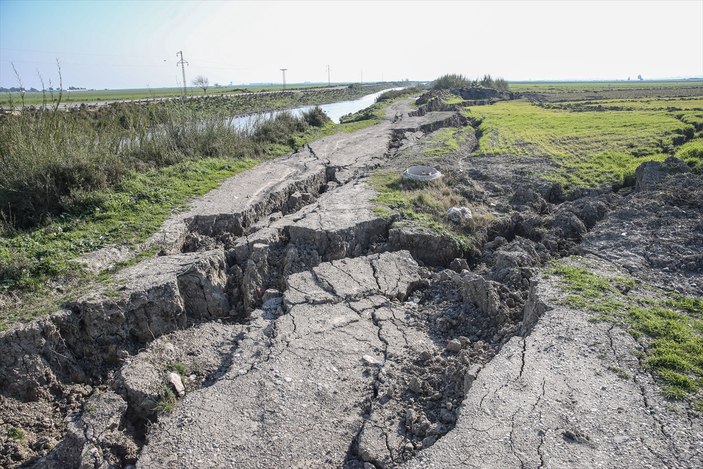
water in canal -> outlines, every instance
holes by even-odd
[[[341,117],[347,114],[356,112],[370,106],[375,103],[376,98],[386,91],[401,89],[403,88],[391,88],[367,95],[355,100],[345,101],[320,105],[319,106],[330,118],[334,123],[339,123]],[[241,129],[245,129],[250,128],[260,122],[274,117],[281,112],[289,112],[298,116],[316,106],[306,106],[282,111],[276,111],[264,113],[257,113],[244,116],[239,116],[231,118],[231,124],[234,128]]]

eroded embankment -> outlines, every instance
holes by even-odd
[[[599,191],[576,194],[568,202],[557,186],[535,181],[518,167],[501,176],[494,161],[475,163],[459,189],[470,199],[500,208],[494,221],[476,235],[480,248],[469,254],[449,237],[373,212],[373,192],[365,182],[369,170],[391,160],[403,145],[421,144],[424,134],[444,125],[465,124],[452,112],[430,112],[412,117],[397,104],[387,114],[396,118],[357,133],[333,136],[307,146],[298,153],[236,177],[163,227],[163,254],[120,272],[113,286],[72,303],[70,309],[3,334],[0,361],[3,422],[26,430],[25,442],[5,440],[3,457],[8,466],[46,454],[58,442],[46,458],[34,461],[39,467],[120,466],[136,463],[142,467],[279,467],[283,466],[390,467],[401,465],[431,450],[448,433],[462,440],[461,409],[483,367],[508,343],[502,357],[518,344],[520,376],[525,370],[526,337],[546,308],[536,293],[536,270],[551,257],[569,254],[595,225],[621,202],[623,196]],[[68,414],[66,428],[59,422]]]
[[[526,266],[506,254],[489,263],[498,265],[502,282],[510,275],[511,287],[466,271],[462,276],[446,269],[441,275],[420,268],[408,254],[389,258],[380,272],[372,261],[324,264],[342,276],[342,284],[376,278],[376,286],[350,296],[332,290],[328,299],[305,296],[297,305],[289,297],[297,291],[308,293],[331,283],[309,268],[334,259],[360,258],[369,254],[409,249],[414,257],[432,265],[445,266],[462,254],[461,247],[434,233],[389,221],[373,213],[372,192],[362,180],[367,169],[382,163],[386,151],[393,151],[387,123],[361,136],[336,136],[306,147],[294,156],[233,179],[192,211],[167,223],[161,233],[170,249],[119,274],[114,286],[72,303],[69,310],[12,331],[5,336],[2,367],[8,377],[2,393],[18,407],[24,401],[74,404],[53,409],[53,422],[78,406],[95,385],[102,385],[103,393],[94,392],[67,428],[67,436],[42,464],[73,465],[89,460],[120,464],[133,462],[143,439],[143,425],[174,405],[173,384],[167,381],[171,372],[177,372],[189,392],[205,383],[213,386],[187,396],[200,409],[211,395],[228,397],[242,392],[216,392],[234,375],[264,366],[279,343],[279,332],[299,311],[317,315],[332,308],[357,320],[348,320],[346,335],[361,334],[351,343],[368,344],[367,349],[343,350],[338,366],[360,380],[351,386],[359,395],[340,397],[339,404],[322,414],[349,421],[333,445],[344,450],[323,460],[332,465],[365,461],[388,466],[408,459],[452,428],[460,402],[477,370],[517,328],[527,296],[529,272],[519,270]],[[464,123],[455,113],[433,113],[395,120],[393,137]],[[410,276],[413,288],[381,289],[378,275],[402,276]],[[221,319],[231,324],[211,324],[194,350],[188,351],[194,324]],[[342,343],[335,338],[328,348],[310,348],[302,362],[325,357]],[[346,334],[336,327],[299,337],[305,350],[316,335]],[[237,404],[245,414],[274,398],[258,394],[247,405]],[[168,438],[161,449],[155,442],[143,456],[160,458],[174,439]],[[497,239],[486,252],[509,252],[516,245]],[[41,425],[22,422],[27,431],[42,435]],[[189,439],[178,446],[186,451],[203,446]],[[97,420],[84,409],[110,408]],[[270,445],[271,464],[285,451]],[[209,423],[200,424],[202,438],[209,441]],[[52,423],[51,439],[61,436],[60,424]],[[317,418],[308,417],[307,426],[323,428]],[[414,273],[396,271],[402,259]],[[274,307],[284,290],[285,311]],[[235,362],[245,356],[249,342],[253,348],[244,364]],[[41,455],[40,437],[29,445]],[[367,322],[368,337],[360,332],[362,319]],[[359,265],[372,266],[359,279]],[[157,441],[161,430],[154,428],[150,440]],[[302,395],[296,401],[316,400],[316,396]],[[195,436],[191,428],[181,426],[189,438]],[[512,239],[512,225],[501,232]],[[175,412],[190,412],[184,402]],[[389,350],[392,330],[397,340]],[[456,260],[457,271],[468,265]],[[526,256],[536,266],[535,255]]]
[[[253,174],[229,182],[186,215],[170,220],[159,234],[164,254],[118,273],[113,285],[71,303],[67,310],[5,332],[2,337],[3,407],[6,425],[23,430],[22,442],[7,438],[3,456],[9,465],[47,452],[63,434],[62,417],[80,409],[85,398],[99,385],[110,396],[114,387],[129,401],[129,409],[116,398],[99,399],[95,391],[67,429],[68,435],[42,464],[77,464],[79,459],[90,456],[113,464],[133,461],[143,422],[157,413],[148,398],[162,404],[167,397],[162,375],[156,380],[157,390],[151,394],[132,388],[121,372],[114,383],[111,374],[155,339],[173,331],[180,331],[202,321],[221,320],[240,322],[246,320],[251,309],[270,297],[280,295],[269,287],[285,288],[285,277],[326,260],[354,256],[387,249],[382,240],[387,239],[389,222],[373,214],[369,200],[373,193],[358,179],[366,169],[381,160],[387,148],[389,125],[381,124],[361,135],[332,137],[280,161],[276,166],[258,167],[265,179]],[[108,421],[87,423],[85,408],[111,404],[116,406]],[[417,121],[420,126],[453,121],[448,114]],[[105,423],[104,442],[91,431],[80,436],[73,434]],[[196,377],[202,378],[224,365],[210,361]],[[331,197],[316,203],[317,198],[328,191]],[[180,367],[175,359],[165,366]]]

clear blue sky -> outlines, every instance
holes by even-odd
[[[473,77],[488,73],[511,80],[542,79],[626,79],[641,74],[646,78],[703,76],[703,1],[549,2],[432,2],[416,1],[366,2],[316,1],[312,2],[154,1],[66,1],[0,0],[0,87],[17,86],[11,63],[16,67],[26,87],[39,87],[38,70],[47,82],[57,85],[56,59],[60,59],[64,85],[94,88],[133,88],[175,86],[181,84],[176,54],[181,49],[190,64],[186,69],[188,82],[198,73],[207,76],[212,83],[280,82],[282,67],[288,68],[287,82],[327,81],[326,65],[332,68],[332,81],[358,81],[363,73],[363,80],[432,79],[444,73],[460,73]]]

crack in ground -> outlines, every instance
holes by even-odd
[[[518,378],[516,379],[521,379],[524,371],[525,363],[526,351],[527,345],[526,338],[522,337],[521,339],[522,341],[521,362],[521,364]]]
[[[514,457],[520,462],[520,468],[523,469],[525,468],[525,463],[520,456],[517,451],[515,447],[514,439],[515,425],[515,416],[519,413],[519,409],[512,414],[511,419],[511,430],[509,435],[510,447]]]
[[[537,448],[537,451],[540,461],[539,469],[545,467],[545,464],[544,455],[542,451],[542,447],[544,443],[546,435],[544,431],[540,430],[539,432],[540,440],[539,444]]]

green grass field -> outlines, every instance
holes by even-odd
[[[638,89],[653,90],[668,88],[690,88],[703,87],[703,80],[684,80],[640,81],[636,80],[624,81],[597,81],[551,82],[547,81],[541,82],[509,82],[510,91],[521,92],[567,93],[590,91],[588,92],[615,90],[634,90]]]
[[[570,186],[596,186],[603,183],[623,183],[625,177],[632,174],[638,165],[647,160],[662,160],[675,152],[678,146],[696,135],[696,117],[703,100],[686,98],[674,99],[667,98],[660,103],[651,99],[628,101],[628,109],[610,111],[607,106],[620,107],[620,101],[588,101],[589,107],[604,106],[602,110],[574,110],[568,107],[558,108],[543,107],[524,100],[501,102],[488,106],[476,106],[465,112],[467,116],[484,118],[480,127],[481,135],[476,155],[503,155],[547,157],[558,163],[560,169],[549,177]],[[685,122],[687,116],[691,123]]]

